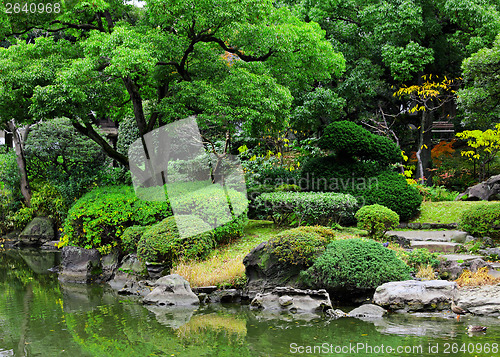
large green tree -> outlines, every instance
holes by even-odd
[[[68,66],[71,60],[79,56],[79,47],[64,40],[55,41],[51,38],[38,38],[36,43],[28,43],[21,41],[7,48],[0,48],[0,127],[13,135],[17,160],[21,180],[21,192],[27,205],[30,206],[31,192],[26,165],[26,159],[24,149],[24,145],[29,133],[31,126],[36,120],[30,112],[30,108],[34,89],[38,86],[44,86],[53,82],[58,71],[63,67]]]
[[[271,1],[217,1],[213,0],[180,2],[151,0],[147,2],[146,12],[135,21],[108,22],[103,28],[98,28],[99,16],[85,25],[81,19],[67,27],[75,31],[79,26],[83,54],[58,74],[56,83],[36,88],[31,112],[38,118],[64,116],[70,118],[78,130],[98,142],[109,155],[124,165],[128,164],[127,158],[108,145],[92,128],[92,124],[104,116],[118,121],[125,111],[130,110],[133,114],[141,136],[159,126],[192,114],[197,115],[201,130],[227,138],[240,129],[255,137],[267,129],[275,131],[282,130],[287,124],[292,97],[311,90],[318,81],[330,81],[344,70],[344,59],[325,38],[325,32],[315,23],[301,21],[286,8],[276,8]]]

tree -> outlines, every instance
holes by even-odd
[[[474,166],[479,161],[479,181],[484,181],[489,175],[489,165],[497,156],[500,151],[500,123],[496,123],[495,130],[489,129],[485,131],[475,130],[467,130],[456,135],[458,137],[467,141],[468,146],[472,148],[473,150],[462,151],[460,155],[468,157],[468,159],[474,162]]]
[[[470,57],[464,60],[462,67],[463,71],[464,84],[464,88],[458,92],[458,102],[459,108],[463,113],[463,124],[469,127],[473,127],[485,130],[491,128],[500,115],[500,34],[496,39],[491,48],[484,48],[475,53]]]
[[[31,111],[37,118],[69,117],[75,128],[100,144],[107,154],[124,165],[128,165],[127,157],[108,146],[92,127],[98,118],[107,117],[119,122],[122,112],[116,112],[116,108],[129,108],[133,113],[141,138],[154,128],[191,115],[197,115],[200,126],[205,133],[215,134],[220,138],[228,137],[241,130],[254,136],[266,129],[278,131],[286,126],[292,95],[312,89],[315,81],[330,80],[344,70],[344,60],[324,38],[325,34],[317,24],[300,21],[286,8],[275,8],[270,1],[247,0],[239,2],[207,0],[178,2],[152,0],[147,3],[147,13],[139,26],[123,23],[105,27],[106,32],[96,28],[85,34],[87,38],[80,42],[85,56],[75,60],[58,74],[57,83],[39,87],[35,90],[34,101]]]
[[[432,75],[426,76],[421,77],[424,82],[421,84],[409,86],[403,86],[394,93],[394,96],[410,99],[404,111],[410,114],[420,112],[420,124],[418,128],[418,135],[416,156],[417,160],[417,176],[421,183],[425,182],[425,174],[431,163],[431,147],[433,116],[439,108],[441,108],[444,104],[454,100],[457,86],[458,88],[458,80],[445,78],[438,82],[432,80]]]
[[[51,38],[38,38],[35,43],[26,44],[20,41],[15,45],[5,48],[0,48],[0,124],[2,128],[9,131],[13,136],[18,166],[20,174],[21,191],[26,205],[30,206],[31,192],[26,165],[26,159],[24,149],[24,145],[32,124],[36,121],[30,113],[31,100],[35,86],[46,85],[55,79],[56,72],[78,54],[78,47],[71,45],[68,41],[62,40],[56,42]]]
[[[313,0],[311,1],[285,1],[286,4],[302,15],[305,20],[318,22],[327,34],[327,38],[338,52],[342,52],[346,60],[346,72],[337,83],[332,84],[332,88],[341,97],[346,99],[345,118],[355,121],[364,120],[371,117],[381,109],[388,115],[394,115],[400,112],[400,103],[393,98],[391,86],[399,87],[403,84],[417,83],[423,73],[433,73],[443,77],[455,78],[460,76],[462,60],[482,48],[491,44],[500,30],[500,4],[478,0],[440,0],[436,1],[396,0],[373,1],[361,0],[332,1],[326,0]]]

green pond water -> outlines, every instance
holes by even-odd
[[[26,250],[10,250],[0,252],[0,356],[238,356],[496,356],[500,356],[500,318],[465,317],[459,322],[451,316],[446,317],[424,316],[417,317],[404,314],[393,314],[382,319],[367,321],[351,318],[329,320],[315,316],[282,315],[250,310],[248,306],[230,305],[214,305],[190,309],[157,309],[144,307],[136,301],[118,295],[106,286],[72,285],[58,283],[57,275],[46,271],[58,263],[57,253]],[[480,324],[488,327],[487,333],[470,336],[466,331],[467,324]]]

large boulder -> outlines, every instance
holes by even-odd
[[[63,282],[84,283],[94,282],[100,280],[100,274],[102,273],[101,260],[101,254],[95,249],[86,249],[78,247],[68,246],[62,248],[61,267],[61,271],[59,275],[59,280]]]
[[[383,284],[377,288],[373,298],[374,303],[387,309],[393,310],[416,311],[429,311],[450,309],[451,301],[457,296],[457,283],[442,280],[420,281],[410,280],[410,281],[391,282]]]
[[[474,287],[464,287],[459,289],[457,300],[457,305],[475,315],[490,316],[496,317],[500,316],[500,285],[495,285]]]
[[[272,291],[275,287],[289,286],[298,288],[302,286],[299,282],[299,277],[300,271],[305,268],[298,265],[286,264],[280,261],[274,256],[269,253],[267,247],[267,242],[263,242],[256,247],[244,258],[243,263],[245,266],[245,272],[248,279],[246,294],[251,298],[255,297],[257,293],[263,293]]]
[[[289,287],[277,287],[270,292],[262,294],[258,293],[252,301],[251,304],[252,307],[266,310],[272,310],[289,311],[293,313],[320,313],[332,308],[331,300],[326,290],[302,290]]]
[[[193,293],[188,282],[184,278],[177,274],[172,274],[158,279],[154,285],[157,286],[143,299],[143,303],[147,305],[166,306],[182,306],[199,305],[199,298]]]
[[[55,236],[53,225],[53,221],[51,219],[44,217],[35,217],[23,230],[20,234],[19,237],[23,245],[41,245],[47,242],[54,240]]]
[[[112,279],[107,282],[112,288],[120,291],[125,288],[130,289],[126,291],[122,291],[123,294],[131,294],[135,295],[139,291],[144,289],[136,289],[134,284],[144,279],[147,274],[146,269],[144,263],[140,262],[136,254],[129,254],[122,259],[120,264],[116,270],[114,275]],[[149,289],[148,293],[151,291]]]
[[[463,196],[467,195],[467,200],[488,200],[496,199],[500,198],[500,175],[496,175],[489,178],[489,179],[471,187],[467,188],[465,192],[457,196],[456,200],[460,200]]]

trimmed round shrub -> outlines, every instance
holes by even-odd
[[[382,237],[387,231],[396,227],[399,223],[399,217],[396,212],[381,205],[376,204],[374,205],[364,206],[357,211],[355,217],[358,222],[357,224],[358,228],[367,230],[370,237]]]
[[[400,220],[406,222],[418,214],[420,206],[422,202],[422,197],[416,188],[408,184],[405,178],[400,174],[393,172],[385,172],[378,176],[376,182],[373,182],[370,188],[359,193],[365,199],[364,205],[378,204],[386,207],[396,212],[399,216]]]
[[[459,224],[459,228],[474,236],[481,237],[488,236],[495,239],[500,239],[500,203],[495,203],[493,204],[487,204],[471,207],[463,212],[460,218]]]
[[[372,160],[386,166],[393,163],[397,163],[401,161],[401,151],[396,144],[388,138],[373,134],[359,125],[349,121],[334,122],[327,126],[323,135],[319,141],[319,146],[324,149],[329,150],[333,150],[338,158],[342,160],[355,157],[364,160]]]
[[[215,246],[215,242],[209,225],[198,218],[193,216],[178,216],[176,217],[169,217],[147,229],[142,236],[138,244],[137,253],[139,259],[146,262],[164,263],[171,267],[173,263],[181,259],[189,260],[206,256]],[[186,235],[189,235],[190,231],[194,233],[200,231],[206,232],[184,237],[180,236],[177,224],[183,224],[182,228],[187,230]]]
[[[98,249],[103,255],[107,254],[120,243],[120,236],[126,228],[136,225],[144,226],[153,224],[172,215],[169,202],[147,201],[140,200],[136,195],[133,188],[129,186],[108,186],[95,189],[76,201],[69,211],[64,224],[63,235],[63,242],[69,244],[89,249],[94,248]]]
[[[329,242],[334,239],[334,232],[330,229],[326,227],[318,227],[301,227],[295,228],[281,232],[269,240],[267,246],[269,253],[277,257],[279,261],[287,264],[298,265],[306,267],[310,266],[318,255],[322,253]]]
[[[121,236],[121,240],[123,251],[126,252],[131,253],[136,251],[138,244],[144,233],[149,227],[147,226],[140,226],[137,225],[126,228]]]
[[[386,282],[406,280],[410,280],[410,268],[401,260],[397,257],[394,251],[386,248],[380,243],[372,240],[356,239],[337,240],[329,244],[323,254],[317,258],[312,266],[300,275],[307,285],[316,288],[324,288],[328,290],[340,290],[373,289]]]

